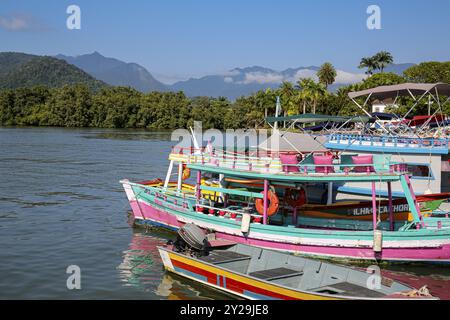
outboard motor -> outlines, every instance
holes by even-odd
[[[200,228],[193,223],[184,225],[178,232],[178,235],[177,239],[174,243],[174,251],[182,253],[189,253],[190,255],[198,257],[207,256],[210,245],[207,239],[207,234]]]

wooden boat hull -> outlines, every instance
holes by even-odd
[[[224,269],[207,264],[195,259],[191,259],[185,256],[167,250],[161,247],[158,247],[159,252],[166,270],[210,287],[220,290],[238,297],[253,300],[340,300],[332,297],[327,297],[315,294],[304,293],[274,285],[268,284],[262,281],[243,275],[238,275]]]
[[[390,290],[386,293],[369,291],[366,287],[367,280],[361,277],[368,276],[362,271],[350,270],[350,268],[321,263],[318,270],[316,262],[312,265],[304,259],[300,261],[290,260],[295,269],[286,269],[285,273],[276,273],[281,278],[286,275],[290,280],[279,282],[259,278],[248,270],[254,258],[250,256],[240,256],[249,259],[245,267],[245,261],[233,262],[211,263],[207,260],[176,252],[170,247],[157,247],[166,270],[213,288],[241,298],[252,300],[366,300],[395,299],[410,299],[398,292],[411,292],[413,288],[383,277],[386,286],[383,290]],[[344,294],[324,292],[317,290],[300,289],[299,285],[302,280],[309,284],[305,287],[324,288],[332,289],[333,283],[340,280],[329,281],[330,277],[345,279],[340,281],[346,281],[354,275],[355,286],[361,286],[358,290]],[[254,270],[267,275],[273,270],[261,269],[255,266]],[[311,283],[311,272],[317,276],[316,285]],[[437,299],[430,296],[428,297],[416,297],[411,299]],[[265,253],[259,252],[259,257],[267,255],[267,249]],[[221,252],[212,261],[222,256]],[[304,281],[301,277],[307,277]],[[364,282],[364,288],[360,285]],[[263,260],[262,264],[267,265]],[[234,263],[234,268],[230,265]],[[333,271],[332,267],[337,268]],[[299,266],[303,265],[303,269]]]
[[[450,230],[446,229],[432,230],[426,229],[390,232],[383,232],[383,252],[374,252],[373,232],[365,231],[314,230],[314,229],[284,227],[251,223],[250,230],[246,235],[241,232],[241,222],[239,221],[196,212],[193,207],[196,204],[185,198],[163,195],[160,190],[149,187],[143,188],[126,181],[122,181],[131,205],[136,225],[153,225],[175,230],[187,223],[193,223],[204,229],[215,231],[218,238],[229,240],[240,243],[284,251],[300,253],[304,255],[326,258],[349,260],[396,262],[415,262],[450,263]]]

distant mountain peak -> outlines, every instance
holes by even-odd
[[[28,87],[38,85],[43,85],[51,87],[60,87],[66,85],[83,84],[92,89],[96,90],[106,86],[106,84],[93,78],[92,76],[75,66],[68,63],[62,59],[48,56],[40,56],[21,53],[0,53],[0,88],[11,88]]]
[[[92,52],[94,53],[81,55],[73,57],[58,55],[58,57],[76,66],[100,80],[111,85],[120,86],[128,86],[133,88],[142,92],[159,91],[167,91],[167,87],[162,83],[157,80],[142,66],[134,62],[129,63],[113,58],[105,57],[97,51]]]

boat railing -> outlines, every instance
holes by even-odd
[[[305,156],[303,155],[316,154],[323,154],[323,151],[314,151],[302,150],[301,152],[292,150],[267,150],[255,147],[241,151],[237,151],[225,150],[217,148],[213,148],[215,155],[221,154],[227,157],[248,158],[272,158],[274,159],[279,158],[280,155],[295,155],[299,154]],[[208,147],[197,148],[189,147],[181,147],[173,146],[170,154],[189,155],[199,155],[208,153],[209,151]],[[330,151],[332,153],[336,153],[338,152]]]
[[[420,138],[389,136],[375,136],[347,134],[334,134],[329,136],[328,143],[332,144],[347,145],[381,146],[383,147],[420,148],[442,148],[447,149],[449,145],[449,139],[443,138]]]
[[[237,220],[241,219],[244,214],[248,214],[252,218],[252,222],[258,223],[262,222],[263,217],[255,211],[247,210],[246,207],[232,206],[221,208],[216,207],[203,203],[197,203],[195,206],[197,212],[204,214],[215,215],[226,219]]]
[[[132,186],[141,190],[136,195],[137,198],[143,193],[154,197],[157,202],[159,199],[172,204],[186,208],[190,208],[191,204],[197,201],[195,194],[195,189],[191,191],[189,190],[181,190],[169,188],[166,188],[162,186],[149,186],[137,183],[130,182],[126,182],[131,186]]]
[[[300,174],[304,175],[319,174],[325,175],[334,174],[343,174],[347,175],[354,174],[367,174],[371,175],[388,174],[404,174],[408,172],[408,166],[404,163],[391,161],[389,157],[379,156],[374,156],[374,163],[370,164],[360,164],[348,163],[341,161],[341,157],[332,154],[334,159],[332,164],[315,164],[312,160],[313,156],[305,157],[299,154],[300,160],[294,164],[286,164],[281,161],[280,155],[276,156],[272,155],[268,156],[257,156],[246,154],[242,154],[213,149],[206,152],[196,152],[190,153],[185,151],[178,153],[171,153],[170,159],[188,164],[192,164],[206,166],[210,166],[229,169],[259,173],[280,174]]]
[[[240,220],[244,214],[250,215],[252,223],[262,223],[263,217],[250,207],[236,205],[241,201],[235,200],[226,207],[220,208],[212,205],[218,201],[213,201],[209,198],[220,198],[220,192],[217,192],[213,195],[203,195],[202,199],[197,199],[195,195],[195,191],[171,189],[160,186],[148,186],[127,181],[129,185],[141,190],[136,193],[136,197],[142,197],[142,192],[153,197],[153,201],[157,204],[161,201],[164,206],[171,205],[186,209],[193,210],[201,214],[216,215],[223,218],[233,220]],[[255,198],[263,198],[262,194],[241,191],[240,194],[251,196]],[[208,186],[201,186],[201,190],[208,190]],[[228,194],[232,194],[234,190],[224,190]],[[215,189],[220,191],[217,187]]]

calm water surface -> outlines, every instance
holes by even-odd
[[[123,178],[140,180],[163,176],[166,170],[168,153],[173,143],[169,141],[169,134],[145,131],[30,128],[0,128],[0,299],[227,299],[225,295],[164,272],[156,248],[174,236],[170,232],[134,230],[130,226],[126,215],[130,208],[119,181]],[[433,294],[450,300],[450,268],[433,266],[421,267],[389,267],[385,274],[417,287],[428,284]],[[70,265],[78,265],[81,269],[81,290],[68,290],[66,286],[66,268]]]

